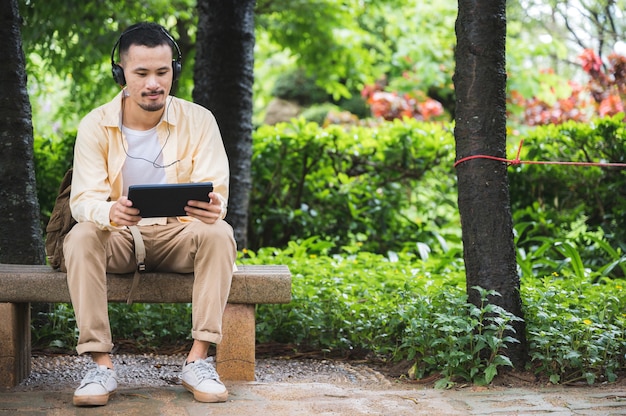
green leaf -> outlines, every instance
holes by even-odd
[[[498,373],[497,370],[497,365],[492,363],[485,370],[485,380],[486,384],[489,384]]]

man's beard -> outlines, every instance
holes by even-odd
[[[144,111],[153,112],[159,111],[163,109],[165,105],[165,102],[157,102],[151,101],[153,102],[147,103],[149,104],[139,103],[139,107],[143,109]],[[156,92],[155,93],[163,95],[165,94],[163,90]],[[142,96],[146,96],[151,95],[148,93],[142,93]]]
[[[156,103],[157,102],[153,102],[149,104],[145,104],[141,103],[140,102],[139,107],[146,111],[150,112],[154,112],[159,111],[163,109],[165,105],[166,104],[162,102]]]

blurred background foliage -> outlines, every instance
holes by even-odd
[[[421,101],[430,98],[438,101],[449,118],[454,112],[454,93],[453,86],[456,1],[424,2],[413,0],[350,0],[339,2],[328,0],[303,0],[284,2],[259,0],[256,7],[255,87],[255,119],[261,124],[270,101],[277,96],[294,99],[304,106],[326,102],[336,103],[359,96],[364,89],[377,83],[385,91]],[[28,64],[29,84],[37,130],[45,134],[52,134],[71,126],[93,106],[107,101],[117,88],[110,75],[110,55],[112,47],[122,29],[139,20],[156,20],[171,31],[183,52],[183,74],[176,93],[185,98],[191,98],[197,16],[194,0],[147,0],[135,2],[113,1],[103,3],[99,1],[22,0],[20,11],[24,20],[22,32]],[[626,25],[624,0],[610,1],[570,0],[557,2],[550,0],[527,0],[507,4],[507,64],[509,93],[526,100],[541,99],[551,106],[559,99],[572,95],[572,81],[582,85],[588,82],[588,71],[579,57],[587,50],[600,60],[599,72],[620,76],[620,62],[611,62],[610,55],[616,52],[624,54]],[[512,114],[521,114],[522,108],[511,105]],[[587,56],[583,60],[589,62],[596,58]]]

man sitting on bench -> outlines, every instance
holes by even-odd
[[[124,88],[112,101],[90,112],[79,125],[75,148],[70,206],[73,216],[78,222],[66,236],[63,247],[69,288],[79,331],[78,354],[90,353],[96,367],[89,371],[74,394],[73,403],[78,406],[104,405],[118,386],[110,353],[113,347],[108,313],[106,273],[130,273],[136,270],[133,237],[128,227],[138,225],[146,248],[146,270],[186,273],[195,272],[192,302],[192,346],[182,368],[182,383],[199,402],[225,402],[229,394],[207,358],[209,343],[220,343],[222,336],[222,316],[227,302],[236,254],[236,245],[231,226],[225,222],[229,180],[229,165],[216,120],[210,111],[198,105],[169,95],[181,72],[180,49],[172,37],[162,26],[152,23],[139,23],[128,28],[121,34],[111,53],[113,77]],[[212,182],[215,190],[209,193],[210,202],[191,200],[185,208],[186,217],[143,218],[127,197],[128,187],[135,184],[185,183]],[[119,63],[115,62],[116,48],[119,53]]]

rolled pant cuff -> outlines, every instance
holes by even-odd
[[[91,352],[110,353],[113,348],[113,343],[109,344],[97,342],[90,342],[86,343],[77,345],[76,349],[78,354],[90,353]]]
[[[211,343],[218,344],[220,343],[222,339],[222,335],[221,334],[213,333],[202,331],[192,331],[192,338],[195,340],[211,342]]]

